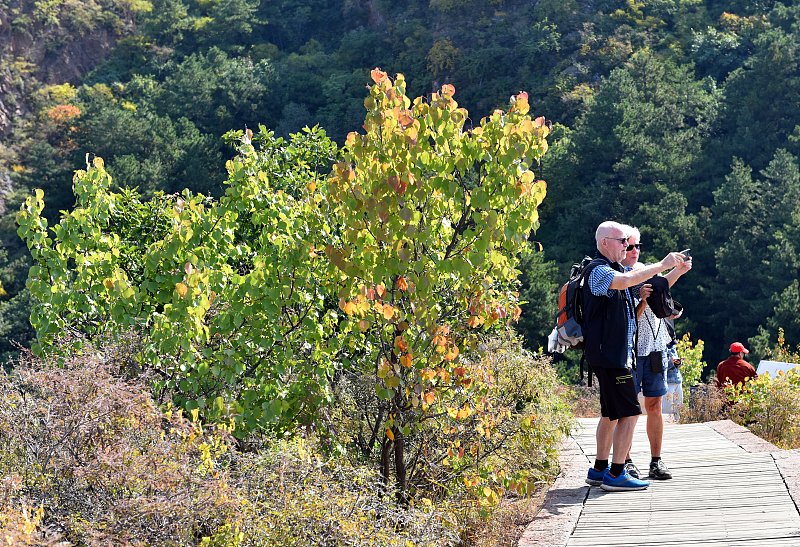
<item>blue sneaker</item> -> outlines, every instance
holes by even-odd
[[[609,472],[604,475],[601,486],[602,489],[608,491],[628,491],[643,490],[649,487],[649,481],[640,480],[633,477],[626,471],[624,471],[617,477],[613,477]]]
[[[611,467],[606,467],[606,469],[599,471],[592,467],[588,470],[588,475],[585,481],[588,484],[594,486],[598,486],[602,485],[604,476]]]

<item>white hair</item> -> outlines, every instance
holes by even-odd
[[[641,235],[639,229],[636,227],[625,225],[623,229],[628,237],[634,237],[639,241],[641,241]]]

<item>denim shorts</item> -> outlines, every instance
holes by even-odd
[[[668,390],[666,374],[667,364],[667,353],[662,350],[662,373],[658,374],[651,373],[650,356],[637,356],[636,370],[634,372],[634,382],[637,394],[641,391],[645,397],[657,397],[664,396]]]

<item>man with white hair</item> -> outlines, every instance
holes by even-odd
[[[657,263],[632,270],[621,265],[626,256],[629,238],[624,225],[607,220],[599,225],[595,234],[597,253],[587,268],[587,281],[583,288],[585,353],[588,362],[597,378],[600,391],[601,419],[596,430],[597,454],[595,463],[588,473],[586,482],[609,491],[642,490],[648,487],[650,482],[633,478],[625,469],[625,457],[631,445],[637,420],[641,413],[632,372],[634,361],[634,338],[637,326],[633,298],[628,288],[642,283],[657,273],[683,264],[683,256],[679,253],[671,253]],[[613,447],[613,459],[609,466],[609,456]]]

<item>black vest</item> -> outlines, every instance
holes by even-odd
[[[621,265],[610,261],[598,252],[587,268],[592,268],[586,277],[587,281],[583,287],[585,351],[587,361],[593,366],[609,368],[626,368],[628,357],[628,317],[634,317],[633,301],[628,290],[611,290],[612,296],[595,296],[591,291],[588,281],[591,270],[603,263],[620,272],[624,271]]]

